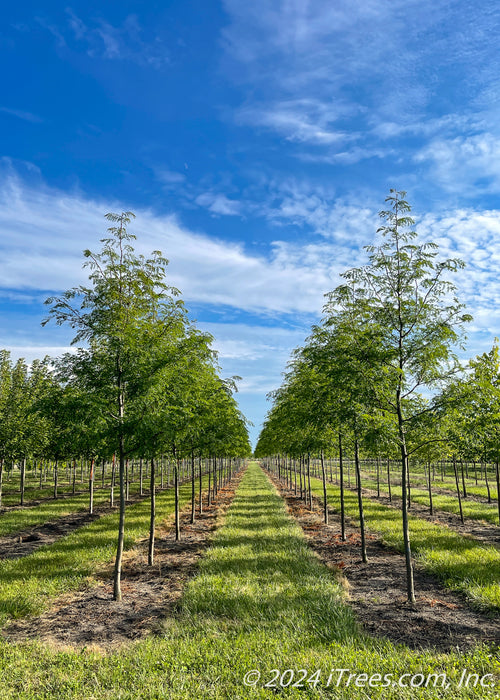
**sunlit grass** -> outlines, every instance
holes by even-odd
[[[117,538],[118,512],[113,512],[48,545],[41,547],[32,554],[20,559],[0,561],[0,625],[10,617],[16,618],[40,612],[55,596],[88,583],[99,568],[111,561],[115,553]],[[131,547],[135,541],[148,535],[150,507],[148,498],[136,504],[129,506],[126,511],[125,549]],[[157,494],[156,504],[157,524],[174,512],[174,493],[172,489]],[[180,507],[189,502],[191,494],[191,484],[187,483],[179,488]],[[209,477],[204,477],[204,487]]]
[[[334,573],[322,565],[308,547],[301,530],[287,514],[283,503],[259,468],[251,464],[222,526],[200,565],[199,574],[188,583],[177,615],[164,620],[160,634],[107,656],[93,651],[58,651],[36,643],[10,645],[0,642],[0,683],[4,698],[35,698],[125,700],[140,698],[242,700],[248,698],[296,697],[365,700],[372,697],[394,700],[457,698],[485,698],[485,689],[454,687],[464,668],[481,676],[491,672],[500,673],[499,658],[483,646],[470,654],[438,654],[431,649],[419,654],[381,639],[372,639],[360,634]],[[346,668],[359,674],[423,674],[447,672],[451,688],[371,688],[326,686],[331,669]],[[273,676],[271,669],[320,670],[319,683],[299,689],[262,687]],[[263,673],[255,688],[244,687],[243,676],[253,668]]]
[[[462,499],[462,508],[464,517],[476,520],[482,520],[494,525],[498,525],[499,517],[497,504],[480,503],[480,502]],[[443,494],[437,493],[433,493],[432,497],[434,509],[458,515],[460,514],[459,506],[457,496]],[[423,489],[411,487],[411,501],[429,507],[429,496],[427,491]],[[377,486],[376,481],[369,479],[362,479],[362,483],[364,487],[376,490]],[[391,486],[392,495],[401,498],[402,491],[400,486]],[[385,484],[380,484],[380,491],[381,495],[388,496],[388,489]]]
[[[462,592],[476,605],[490,610],[500,611],[500,552],[496,547],[481,544],[471,538],[460,535],[444,525],[438,525],[421,518],[409,515],[410,535],[412,550],[427,570],[439,576],[447,587]],[[373,498],[364,498],[364,505],[366,528],[380,534],[385,542],[399,551],[403,551],[403,538],[400,511],[384,505]],[[358,507],[357,496],[353,491],[345,490],[346,515],[358,523]],[[328,483],[327,492],[330,506],[340,512],[340,488]],[[322,499],[322,483],[317,479],[312,479],[312,491]]]

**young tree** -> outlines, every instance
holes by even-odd
[[[353,339],[368,372],[372,375],[374,366],[378,369],[378,381],[373,383],[373,404],[396,417],[398,429],[398,444],[401,457],[402,513],[408,600],[415,603],[414,584],[406,498],[408,457],[407,434],[421,413],[436,410],[434,401],[423,409],[418,401],[416,409],[412,398],[424,388],[436,388],[457,370],[458,364],[453,348],[462,338],[464,324],[471,319],[455,295],[455,286],[446,278],[464,267],[460,259],[436,260],[438,246],[434,243],[417,243],[413,220],[409,215],[411,207],[404,198],[407,193],[391,190],[387,199],[390,208],[379,213],[384,224],[377,230],[383,239],[380,245],[365,247],[369,254],[369,264],[343,273],[346,283],[330,293],[326,313],[355,313],[364,331]]]
[[[185,310],[178,291],[165,283],[167,260],[156,250],[149,259],[136,254],[131,244],[135,237],[126,230],[133,216],[130,211],[119,214],[107,214],[106,218],[115,225],[108,228],[109,236],[101,240],[103,247],[98,254],[85,249],[86,267],[90,268],[90,285],[72,288],[59,297],[46,299],[51,308],[44,324],[54,317],[57,324],[69,324],[76,332],[73,343],[87,342],[87,348],[81,348],[75,356],[67,356],[66,379],[84,388],[93,398],[96,407],[107,419],[110,439],[118,456],[120,492],[120,508],[117,549],[114,577],[114,600],[121,600],[121,570],[124,539],[125,515],[125,464],[127,456],[133,449],[130,438],[139,417],[134,407],[140,397],[146,394],[164,360],[153,351],[166,335],[173,333],[185,324]]]

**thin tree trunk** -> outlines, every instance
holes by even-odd
[[[390,463],[390,459],[388,456],[387,461],[387,478],[388,486],[389,502],[392,503],[392,493],[391,484]]]
[[[191,487],[192,485],[191,494],[191,517],[190,521],[192,525],[195,521],[195,463],[194,450],[191,453]]]
[[[431,465],[429,461],[428,464],[428,491],[429,495],[430,513],[431,517],[433,514],[433,503],[432,492],[431,471]]]
[[[209,456],[208,458],[208,485],[207,502],[207,506],[210,507],[211,503],[211,471],[212,473],[211,460]]]
[[[175,538],[177,542],[180,538],[180,530],[179,507],[179,460],[174,457],[174,480],[175,502]]]
[[[345,506],[344,483],[343,454],[342,445],[342,435],[340,430],[338,435],[339,451],[339,470],[340,488],[341,522],[341,540],[346,542],[345,515]]]
[[[20,492],[21,490],[20,498],[20,502],[21,506],[24,505],[25,484],[26,464],[26,460],[24,457],[21,462],[21,477]]]
[[[127,457],[125,465],[125,473],[126,493],[126,500],[128,503],[129,499],[129,461]]]
[[[368,561],[366,549],[365,524],[364,519],[364,514],[362,494],[362,490],[359,457],[359,449],[358,440],[356,436],[355,441],[355,464],[357,483],[357,488],[358,502],[360,526],[361,538],[362,560],[365,564]]]
[[[398,390],[397,403],[398,422],[401,456],[402,494],[402,519],[405,559],[407,579],[407,594],[408,602],[414,604],[416,601],[414,587],[413,567],[410,538],[408,514],[407,491],[408,457],[405,439],[403,418],[400,401],[400,395]]]
[[[155,528],[155,514],[156,504],[155,481],[155,465],[154,458],[152,456],[150,466],[150,522],[149,535],[148,558],[148,565],[152,566],[154,561]]]
[[[464,518],[463,514],[461,497],[458,472],[455,455],[453,455],[453,465],[455,476],[456,485],[458,501],[459,505],[460,516],[462,524],[464,524]]]
[[[380,458],[377,454],[376,463],[376,469],[377,489],[377,497],[380,498]]]
[[[58,458],[56,458],[54,464],[54,481],[53,498],[57,500],[58,479]]]
[[[464,466],[462,458],[460,461],[461,467],[462,486],[463,488],[463,497],[467,499],[467,494],[465,478],[464,473]]]
[[[488,499],[488,503],[491,503],[491,495],[489,482],[487,474],[487,464],[486,460],[484,464],[485,476],[485,482],[487,489]],[[498,497],[500,497],[500,494],[497,494]]]
[[[115,454],[113,454],[112,461],[111,483],[110,486],[110,506],[113,507],[114,505],[114,487],[115,483],[116,467],[116,463]]]
[[[2,497],[3,477],[4,459],[3,456],[0,460],[0,509],[2,506]]]
[[[94,498],[94,466],[95,462],[92,458],[91,463],[89,479],[89,514],[93,514]]]
[[[124,544],[126,496],[125,489],[125,450],[123,428],[123,422],[125,414],[125,400],[122,379],[122,372],[119,355],[117,358],[117,367],[118,409],[119,423],[118,427],[119,433],[119,475],[120,499],[117,551],[115,563],[114,576],[114,592],[113,597],[115,601],[121,601],[122,597],[121,588],[121,581],[122,561]]]
[[[119,518],[118,532],[117,553],[115,562],[114,579],[114,593],[113,597],[115,601],[121,601],[122,597],[121,588],[121,580],[122,562],[124,542],[125,520],[126,492],[125,485],[125,466],[124,443],[123,435],[120,433],[119,442],[119,481],[120,495]]]
[[[201,515],[203,511],[202,492],[202,459],[201,454],[198,459],[199,473],[199,511],[200,515]]]
[[[140,490],[140,496],[144,495],[143,494],[143,459],[141,456],[139,464],[139,472]]]
[[[327,492],[327,485],[326,483],[327,479],[325,465],[324,454],[322,449],[321,451],[321,464],[323,484],[324,518],[325,524],[328,524],[328,513]]]
[[[308,492],[309,510],[312,511],[312,493],[311,486],[310,465],[310,454],[308,454],[307,457],[307,484]]]

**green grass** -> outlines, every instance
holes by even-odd
[[[2,508],[7,507],[14,508],[18,506],[21,508],[32,507],[37,507],[37,502],[46,499],[53,500],[53,485],[33,488],[31,487],[26,487],[24,497],[24,506],[20,507],[20,491],[19,484],[11,484],[11,489],[5,488],[5,482],[2,489]],[[75,486],[75,494],[73,494],[72,485],[65,483],[58,485],[57,498],[70,498],[79,495],[88,497],[89,489],[88,478],[82,483],[77,479]],[[104,487],[101,486],[100,476],[99,474],[94,483],[94,495],[96,498],[99,493],[103,493],[103,500],[109,497],[110,483],[106,483]],[[140,486],[138,481],[130,481],[129,486],[129,494],[133,495],[139,492]],[[144,487],[147,483],[145,478]],[[118,476],[115,482],[118,483]]]
[[[3,512],[0,516],[0,537],[16,533],[29,528],[38,526],[50,521],[56,520],[72,513],[88,511],[89,503],[89,493],[84,493],[76,496],[47,501],[28,508],[15,509]],[[94,506],[109,502],[109,491],[94,491]],[[115,489],[115,500],[118,495],[118,489]]]
[[[0,626],[10,617],[16,618],[38,613],[56,596],[66,591],[75,589],[89,582],[98,569],[112,560],[116,551],[118,512],[112,512],[49,545],[41,547],[32,554],[20,559],[0,561]],[[140,538],[148,535],[150,506],[148,498],[136,504],[128,507],[126,511],[126,525],[125,548],[129,548]],[[156,507],[157,524],[174,512],[174,493],[172,489],[157,494]],[[191,483],[180,486],[180,507],[189,502],[191,494]],[[205,487],[209,477],[203,477]]]
[[[39,526],[77,512],[85,513],[89,506],[89,493],[85,492],[78,495],[61,497],[43,502],[34,506],[27,505],[21,508],[17,508],[0,513],[0,536],[11,535],[33,527]],[[94,507],[104,504],[109,505],[110,491],[109,485],[103,489],[94,489]],[[140,486],[135,483],[133,489],[131,483],[129,491],[130,498],[139,496]],[[114,492],[115,506],[119,501],[119,487],[117,482]],[[145,481],[143,498],[148,498],[148,489]]]
[[[299,527],[287,514],[283,502],[257,465],[250,465],[221,529],[199,567],[199,574],[188,583],[177,615],[164,621],[159,635],[106,656],[90,651],[58,651],[36,643],[10,645],[0,642],[0,683],[3,698],[130,700],[140,698],[239,700],[249,698],[299,697],[306,698],[398,699],[481,698],[494,696],[481,689],[453,687],[464,669],[481,675],[500,672],[499,657],[483,647],[470,654],[437,654],[431,650],[419,654],[386,641],[365,638],[358,629],[335,576],[311,552]],[[447,673],[452,691],[439,688],[405,689],[397,687],[375,688],[326,686],[331,669],[348,668],[357,673],[383,674]],[[273,677],[272,669],[297,669],[320,670],[318,687],[271,689],[262,685]],[[253,688],[243,685],[243,676],[253,668],[262,672],[262,680]]]
[[[476,520],[481,520],[494,525],[498,525],[499,518],[497,504],[482,503],[475,501],[469,501],[462,498],[462,506],[464,517]],[[458,517],[460,513],[457,496],[437,493],[433,493],[432,497],[434,509],[458,515]],[[429,507],[429,496],[426,490],[413,487],[411,489],[411,500],[419,504],[424,505]],[[377,489],[376,481],[362,477],[362,483],[365,488],[369,488],[373,490]],[[400,486],[391,486],[392,495],[401,498],[402,491]],[[381,484],[380,489],[381,495],[388,496],[388,490],[385,484]]]
[[[410,515],[409,522],[412,551],[427,570],[437,575],[447,587],[463,593],[476,606],[496,612],[500,611],[500,552],[496,547],[479,544],[471,538],[465,537],[444,526],[437,525],[426,520]],[[382,504],[375,499],[364,498],[365,521],[367,529],[380,534],[386,544],[403,552],[403,541],[400,511]],[[345,495],[346,514],[358,523],[358,506],[356,493],[346,490]],[[327,493],[330,506],[340,512],[340,488],[328,483]],[[322,499],[323,489],[321,480],[313,478],[311,481],[313,492]]]

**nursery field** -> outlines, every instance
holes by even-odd
[[[333,564],[327,553],[348,554],[337,542],[338,524],[334,517],[324,529],[282,484],[282,494],[258,463],[253,462],[220,490],[212,503],[190,523],[190,484],[180,488],[182,523],[180,541],[174,538],[172,523],[173,498],[168,490],[157,496],[157,558],[150,568],[143,553],[147,528],[147,502],[136,502],[127,508],[127,533],[122,602],[112,602],[110,573],[117,514],[108,514],[24,558],[2,562],[0,570],[0,602],[2,633],[0,644],[0,684],[5,698],[269,698],[273,697],[378,698],[471,698],[498,697],[500,674],[498,640],[492,639],[498,627],[498,551],[474,545],[468,548],[459,534],[424,530],[419,555],[423,568],[437,574],[435,604],[426,606],[418,597],[414,616],[427,619],[417,636],[400,632],[400,641],[373,629],[360,611],[357,580],[361,574],[376,587],[376,572],[349,560],[349,565]],[[382,536],[394,557],[400,558],[397,525],[390,521],[391,510],[375,503],[369,513],[367,504],[367,525]],[[441,616],[446,616],[448,636],[431,634]],[[358,553],[354,510],[350,546]],[[405,607],[396,600],[385,607],[398,611]],[[336,486],[328,486],[333,507]],[[468,582],[462,573],[466,564],[471,571]],[[321,483],[314,480],[313,490],[320,492]],[[376,605],[366,597],[364,608]],[[415,538],[420,530],[412,523]]]

